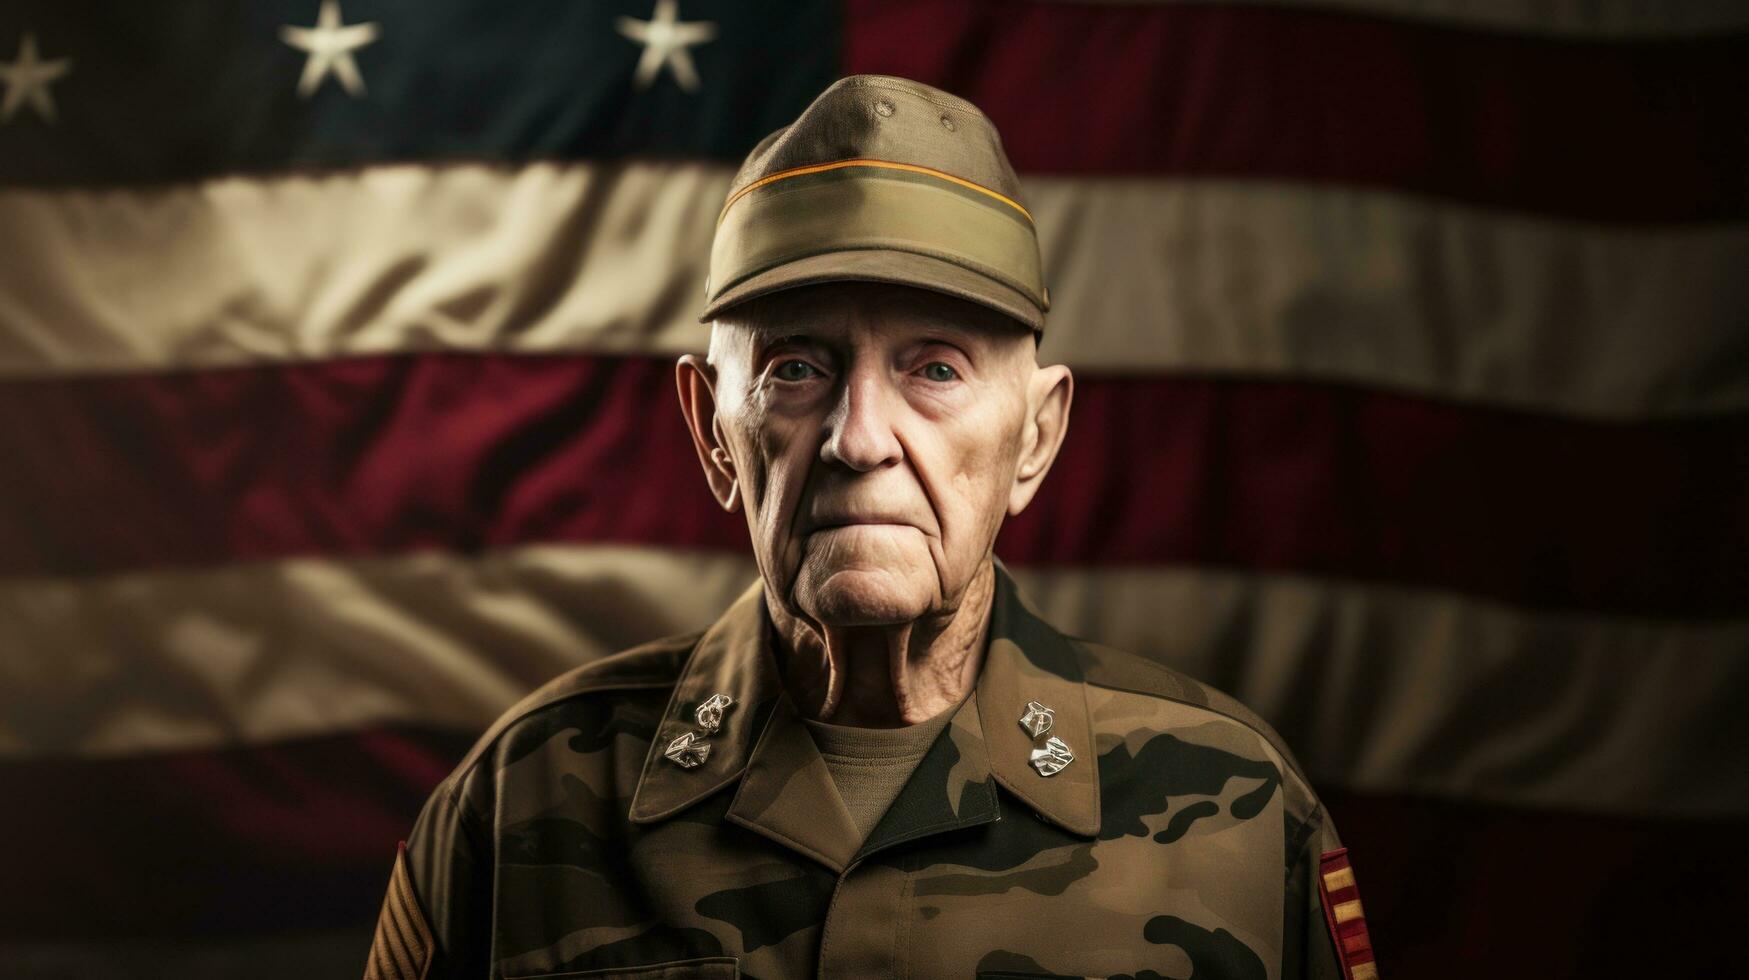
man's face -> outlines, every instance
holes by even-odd
[[[742,305],[716,324],[713,336],[716,460],[734,480],[728,505],[744,505],[760,568],[772,592],[794,612],[824,626],[857,626],[904,623],[955,605],[984,561],[1005,513],[1023,507],[1037,479],[1016,479],[1024,456],[1041,438],[1034,417],[1050,386],[1036,365],[1034,340],[1024,327],[980,306],[919,289],[866,283],[837,283],[793,289]]]

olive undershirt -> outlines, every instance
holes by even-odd
[[[834,784],[863,840],[865,840],[895,799],[937,736],[955,713],[952,707],[927,720],[901,728],[881,729],[835,725],[808,719],[803,719],[823,758]]]

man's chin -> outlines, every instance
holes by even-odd
[[[921,567],[913,565],[902,566],[825,568],[805,567],[796,583],[795,598],[797,605],[809,616],[824,626],[849,628],[909,623],[929,613],[938,598],[933,565],[925,562]]]

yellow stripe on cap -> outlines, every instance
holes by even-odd
[[[1338,904],[1333,907],[1333,917],[1337,923],[1344,923],[1363,917],[1363,912],[1360,900],[1356,899]]]
[[[709,303],[747,279],[789,262],[818,255],[876,249],[930,256],[1008,286],[1041,310],[1048,306],[1035,230],[1021,215],[946,182],[895,175],[807,181],[755,195],[725,214],[715,230],[707,288]]]
[[[752,182],[736,191],[728,198],[719,214],[718,225],[736,202],[751,191],[786,179],[851,167],[868,167],[901,171],[938,178],[985,195],[1014,209],[1030,223],[1034,220],[1029,211],[1016,201],[996,191],[960,177],[936,169],[910,164],[866,158],[857,158],[793,168],[769,175]]]

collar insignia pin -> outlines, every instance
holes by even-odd
[[[1045,736],[1051,730],[1054,719],[1054,713],[1052,709],[1043,705],[1036,701],[1029,701],[1018,723],[1034,739]]]
[[[671,761],[685,769],[697,768],[709,757],[711,744],[693,732],[687,732],[672,740],[668,745],[664,754]]]
[[[733,704],[733,699],[724,694],[714,693],[695,710],[695,719],[706,735],[714,734],[720,729],[724,714]]]
[[[664,752],[665,757],[683,769],[693,769],[701,765],[708,759],[712,746],[708,739],[720,730],[725,711],[735,703],[732,698],[721,693],[714,693],[695,709],[694,717],[699,726],[698,730],[685,732],[670,741]]]
[[[1030,762],[1041,776],[1049,777],[1059,772],[1074,760],[1074,755],[1069,746],[1059,738],[1053,736],[1047,740],[1044,747],[1034,749],[1030,755]]]

